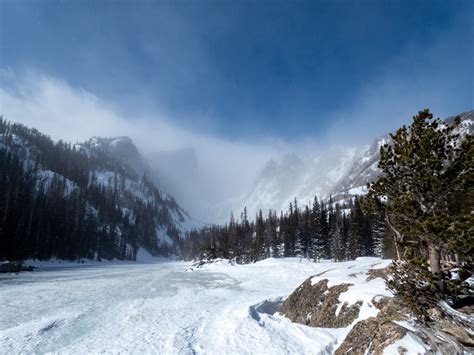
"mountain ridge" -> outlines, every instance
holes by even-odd
[[[228,203],[230,209],[239,213],[246,207],[250,215],[254,215],[260,208],[264,211],[270,209],[278,211],[286,210],[289,203],[296,199],[304,204],[310,202],[315,196],[324,200],[331,199],[335,202],[365,193],[367,183],[374,180],[380,172],[377,166],[380,155],[380,147],[384,144],[390,142],[390,132],[377,137],[363,147],[343,147],[331,148],[326,152],[327,156],[313,154],[303,158],[296,153],[287,154],[279,160],[274,158],[269,159],[262,169],[250,191],[243,197],[237,197]],[[474,109],[446,118],[445,121],[450,122],[458,115],[461,119],[461,134],[474,131]],[[294,164],[299,165],[296,169]]]

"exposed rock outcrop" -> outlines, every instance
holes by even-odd
[[[339,295],[347,291],[352,284],[345,283],[328,287],[328,280],[325,279],[313,284],[311,276],[291,294],[285,301],[279,309],[279,313],[286,316],[294,322],[315,327],[338,328],[350,325],[358,316],[362,302],[357,302],[351,305],[346,302],[341,306],[338,313],[339,303]]]
[[[405,336],[408,330],[401,326],[390,321],[382,321],[376,317],[372,317],[358,322],[352,329],[340,347],[336,350],[335,355],[350,354],[382,354],[385,348]]]
[[[444,321],[437,324],[435,328],[439,328],[442,331],[455,339],[460,343],[465,346],[474,347],[474,339],[473,335],[469,334],[464,327],[458,325],[451,322]]]
[[[373,305],[380,311],[376,317],[372,317],[357,323],[351,330],[335,353],[336,355],[349,354],[383,354],[384,349],[388,346],[403,338],[408,334],[413,338],[417,338],[419,342],[423,343],[427,353],[456,354],[472,353],[474,345],[474,337],[467,331],[465,327],[452,320],[441,320],[432,324],[424,325],[420,324],[414,328],[410,327],[406,328],[401,325],[400,321],[408,321],[409,310],[398,298],[394,297],[375,296],[372,301]],[[398,352],[405,353],[411,349],[399,348]]]
[[[395,298],[380,296],[375,296],[372,301],[373,305],[380,310],[378,315],[358,322],[352,329],[346,337],[344,341],[335,352],[336,355],[349,354],[361,354],[365,353],[372,354],[382,354],[384,349],[398,340],[402,338],[410,331],[394,321],[399,321],[406,320],[405,314],[407,309]]]
[[[342,343],[334,344],[336,348],[335,355],[349,354],[368,354],[373,355],[382,354],[387,348],[390,353],[457,354],[474,353],[474,336],[472,332],[474,325],[473,306],[469,304],[457,309],[452,308],[446,301],[440,302],[440,307],[429,310],[431,322],[416,321],[416,317],[400,298],[379,294],[370,299],[363,289],[365,283],[375,282],[379,288],[388,277],[390,268],[372,269],[365,272],[356,272],[347,275],[349,280],[353,280],[354,284],[342,283],[330,287],[327,278],[317,282],[322,275],[332,270],[326,270],[305,280],[279,307],[278,312],[294,322],[315,327],[336,328],[351,326],[351,329]],[[363,302],[374,316],[355,322],[358,318]],[[363,297],[354,304],[339,301],[343,297],[347,299]],[[379,313],[373,312],[375,307]],[[332,347],[329,351],[335,351]]]
[[[367,276],[366,281],[370,281],[377,278],[381,278],[385,280],[386,280],[390,271],[390,267],[384,267],[386,268],[373,269],[369,269],[367,272]]]

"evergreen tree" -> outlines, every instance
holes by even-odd
[[[259,210],[256,217],[255,230],[255,240],[254,245],[253,260],[256,261],[263,259],[265,256],[265,224],[261,210]]]
[[[311,230],[311,253],[313,260],[318,261],[321,257],[323,248],[321,240],[322,236],[321,235],[321,206],[316,196],[314,198],[311,211],[310,232]]]
[[[427,315],[426,308],[436,306],[438,299],[446,297],[447,293],[456,293],[446,287],[446,276],[441,264],[442,258],[454,255],[457,260],[470,260],[473,254],[474,242],[473,235],[474,216],[471,212],[474,208],[474,199],[459,199],[462,195],[472,197],[474,178],[474,158],[473,137],[469,133],[462,141],[457,133],[460,122],[457,118],[453,124],[447,124],[439,119],[435,119],[427,109],[418,113],[409,127],[404,126],[391,135],[392,143],[382,146],[379,167],[383,173],[379,179],[369,186],[369,190],[365,203],[367,209],[384,213],[386,222],[395,236],[398,259],[403,259],[394,267],[394,276],[391,286],[421,314]]]
[[[345,235],[344,222],[345,216],[341,212],[340,205],[336,203],[335,209],[331,208],[330,212],[329,221],[329,229],[330,227],[329,235],[330,239],[331,251],[330,257],[336,261],[342,261],[346,259],[346,246]]]
[[[373,256],[373,246],[372,237],[369,224],[360,206],[358,198],[356,196],[351,213],[351,220],[347,243],[348,259],[353,260],[358,257],[364,255],[369,256]]]
[[[301,253],[303,257],[313,259],[312,247],[311,218],[311,214],[309,206],[305,206],[304,212],[302,220],[301,234],[300,238],[301,242]]]
[[[330,235],[329,217],[327,207],[321,204],[319,211],[319,216],[314,217],[318,219],[317,226],[314,243],[314,258],[318,261],[323,258],[330,258],[329,233]]]

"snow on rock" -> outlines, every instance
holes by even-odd
[[[352,188],[348,190],[348,194],[353,195],[362,195],[367,193],[367,187],[365,186],[358,186],[353,188]]]
[[[279,313],[290,319],[294,322],[315,327],[330,328],[343,328],[349,325],[358,317],[361,301],[357,301],[353,304],[349,305],[346,301],[342,306],[339,301],[340,294],[348,291],[352,284],[348,283],[344,283],[331,287],[327,287],[328,280],[324,279],[313,285],[310,277],[306,281],[292,292],[279,308]]]
[[[384,349],[383,354],[385,355],[400,354],[405,352],[409,352],[409,354],[425,354],[430,350],[424,344],[414,333],[408,332],[403,338],[388,346]]]
[[[173,243],[173,241],[169,236],[165,229],[161,228],[162,227],[157,227],[155,233],[156,231],[156,236],[160,242],[162,244],[166,244],[171,246]]]
[[[49,190],[54,178],[56,177],[62,181],[63,185],[64,196],[69,196],[73,191],[73,190],[78,188],[76,183],[60,175],[55,174],[52,170],[40,170],[36,172],[37,179],[36,177],[36,190],[45,193]]]
[[[367,271],[371,269],[378,269],[386,267],[390,264],[390,260],[384,260],[368,257],[360,257],[354,262],[348,262],[347,269],[342,272],[339,267],[329,268],[318,274],[311,279],[313,285],[324,279],[328,279],[328,287],[335,286],[344,283],[350,282],[352,285],[347,292],[341,293],[339,297],[339,309],[346,302],[350,305],[354,304],[359,301],[363,301],[360,309],[358,318],[353,322],[355,323],[361,320],[377,315],[378,311],[373,305],[371,301],[375,295],[384,296],[391,296],[391,293],[386,289],[384,280],[380,278],[376,278],[370,281],[366,281],[367,277]],[[345,263],[329,263],[329,265],[340,265]]]

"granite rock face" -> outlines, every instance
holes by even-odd
[[[410,331],[394,322],[399,321],[406,320],[405,314],[408,312],[403,305],[398,299],[394,298],[377,295],[372,299],[372,304],[380,311],[376,317],[372,317],[358,322],[351,330],[343,342],[335,352],[336,355],[349,354],[382,354],[384,349],[398,340],[402,338]],[[403,352],[402,348],[399,352]]]
[[[407,329],[391,321],[383,321],[377,317],[371,317],[357,323],[349,333],[340,347],[336,350],[335,355],[350,354],[383,354],[384,349],[398,340],[404,337],[408,331]]]
[[[361,301],[351,305],[345,302],[337,313],[339,306],[339,295],[344,292],[348,291],[351,284],[345,283],[328,287],[328,280],[325,279],[313,284],[311,276],[291,294],[285,301],[279,309],[279,313],[285,316],[294,322],[315,327],[336,328],[345,327],[351,324],[358,316],[362,303]]]

